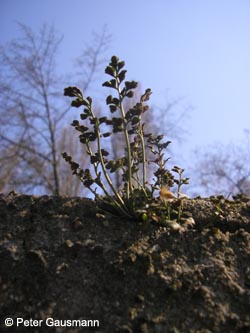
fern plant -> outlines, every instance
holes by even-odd
[[[114,92],[106,97],[106,103],[110,112],[110,116],[103,116],[99,117],[95,114],[91,97],[85,97],[79,88],[70,86],[64,89],[64,95],[74,98],[71,103],[72,107],[83,108],[80,117],[82,121],[74,120],[72,125],[79,133],[79,140],[85,146],[92,168],[83,169],[65,152],[61,155],[70,164],[72,171],[88,189],[92,192],[99,207],[116,215],[131,217],[153,219],[154,215],[160,219],[167,214],[162,203],[156,197],[155,193],[163,188],[171,188],[177,182],[179,191],[181,185],[188,183],[188,179],[181,178],[183,170],[176,167],[172,170],[179,173],[180,179],[175,179],[173,175],[166,167],[167,160],[163,154],[171,141],[163,141],[163,135],[155,135],[145,132],[145,125],[143,121],[144,114],[149,108],[147,104],[151,94],[151,90],[147,89],[134,106],[126,111],[124,105],[125,99],[134,97],[134,92],[138,85],[136,81],[126,81],[125,61],[121,61],[114,55],[104,72],[110,76],[110,80],[104,82],[103,86]],[[119,159],[114,160],[109,157],[110,154],[106,148],[105,138],[115,135],[122,132],[125,144],[125,148]],[[122,188],[118,190],[113,184],[111,175],[116,172],[122,173]],[[147,181],[149,163],[154,163],[156,168],[152,182]],[[150,162],[147,154],[149,149],[154,157]],[[99,194],[98,188],[102,190],[103,196]]]

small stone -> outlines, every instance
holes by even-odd
[[[140,303],[144,302],[145,299],[143,295],[139,294],[138,295],[137,294],[135,298],[136,302]]]
[[[84,243],[85,246],[90,247],[95,245],[95,241],[92,239],[87,239]]]
[[[66,240],[64,244],[65,244],[67,248],[70,248],[74,246],[74,243],[70,240]]]
[[[62,270],[63,271],[65,269],[67,269],[69,267],[68,264],[67,264],[64,262],[62,263],[61,264],[57,266],[56,273],[56,274],[60,274]]]
[[[122,326],[115,332],[120,333],[133,333],[133,332],[130,328],[129,326],[125,325]]]
[[[152,253],[156,252],[160,252],[161,251],[161,247],[157,244],[156,244],[151,248],[150,252]]]
[[[76,231],[80,230],[84,227],[83,226],[82,222],[79,217],[77,217],[72,223],[73,230]]]

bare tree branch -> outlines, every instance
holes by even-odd
[[[62,37],[57,34],[54,28],[44,25],[36,35],[30,28],[23,24],[19,24],[22,36],[18,39],[12,41],[7,45],[0,47],[0,115],[1,119],[0,130],[0,159],[4,164],[0,173],[1,177],[8,176],[0,182],[1,189],[9,186],[13,186],[22,191],[39,187],[45,192],[57,195],[65,193],[63,181],[66,173],[70,174],[70,170],[66,171],[60,162],[61,155],[60,142],[64,125],[69,109],[67,102],[63,97],[63,88],[62,81],[56,70],[57,51],[62,42]],[[84,79],[84,86],[86,91],[99,68],[105,49],[108,45],[108,36],[105,28],[100,35],[96,35],[93,42],[85,49],[79,68]],[[66,192],[70,195],[70,188]],[[74,141],[68,140],[73,145]],[[10,173],[8,168],[13,168]]]
[[[248,146],[248,138],[244,144],[216,145],[207,150],[205,153],[201,153],[197,150],[195,154],[196,158],[195,168],[193,169],[194,177],[196,181],[196,187],[205,192],[206,195],[211,195],[222,194],[226,196],[235,195],[239,193],[250,195],[250,156]]]

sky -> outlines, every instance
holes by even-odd
[[[20,35],[16,21],[26,24],[36,31],[45,23],[54,24],[55,28],[64,36],[60,58],[61,69],[69,69],[71,62],[80,52],[84,43],[89,43],[93,31],[100,32],[105,24],[112,37],[112,42],[108,51],[110,56],[114,54],[125,60],[129,77],[140,82],[143,89],[150,87],[153,92],[151,103],[163,108],[170,99],[180,99],[181,106],[187,110],[189,117],[183,119],[183,126],[189,133],[182,144],[175,143],[179,154],[183,159],[183,163],[188,164],[193,150],[197,147],[206,147],[217,142],[225,143],[236,142],[242,139],[244,130],[250,127],[250,0],[244,0],[135,0],[128,0],[121,2],[113,0],[8,0],[0,0],[0,45]]]

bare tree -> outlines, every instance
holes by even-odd
[[[86,92],[94,81],[96,83],[98,78],[98,74],[103,73],[103,66],[107,60],[105,54],[109,47],[111,40],[111,36],[107,30],[107,26],[105,25],[101,33],[93,32],[91,43],[86,44],[81,54],[75,60],[76,76],[78,79],[78,84],[82,91]]]
[[[59,146],[58,150],[61,152],[67,151],[78,160],[82,167],[87,165],[88,159],[85,152],[82,148],[78,143],[78,134],[69,126],[65,126],[60,132],[60,139],[58,144]],[[58,159],[58,167],[60,171],[61,192],[65,195],[72,196],[76,196],[84,193],[84,189],[81,183],[77,177],[72,177],[72,173],[67,163],[62,159]]]
[[[65,191],[64,184],[66,170],[60,162],[61,158],[60,140],[65,140],[64,122],[70,108],[63,97],[63,89],[65,85],[56,71],[57,52],[62,40],[53,27],[44,25],[37,35],[27,26],[20,24],[22,38],[15,40],[0,48],[0,114],[1,118],[0,131],[1,189],[2,191],[12,189],[19,190],[23,192],[36,191],[50,193],[57,195],[66,193],[71,194],[69,190]],[[77,66],[85,75],[85,80],[80,83],[86,92],[102,59],[103,54],[108,43],[108,37],[105,29],[101,35],[96,35],[93,44],[85,49],[82,63]]]
[[[195,156],[199,156],[197,162],[196,160],[194,173],[196,181],[197,187],[204,191],[206,195],[224,195],[228,197],[234,195],[241,193],[243,194],[250,195],[250,152],[249,137],[248,135],[246,142],[242,144],[216,145],[212,147],[207,151],[203,153],[196,151]]]
[[[151,109],[153,109],[153,122],[158,131],[162,133],[168,137],[168,139],[177,141],[177,142],[181,143],[186,135],[188,134],[186,123],[192,109],[191,105],[184,105],[185,100],[183,98],[179,98],[173,99],[167,96],[167,100],[164,106],[155,106]]]

